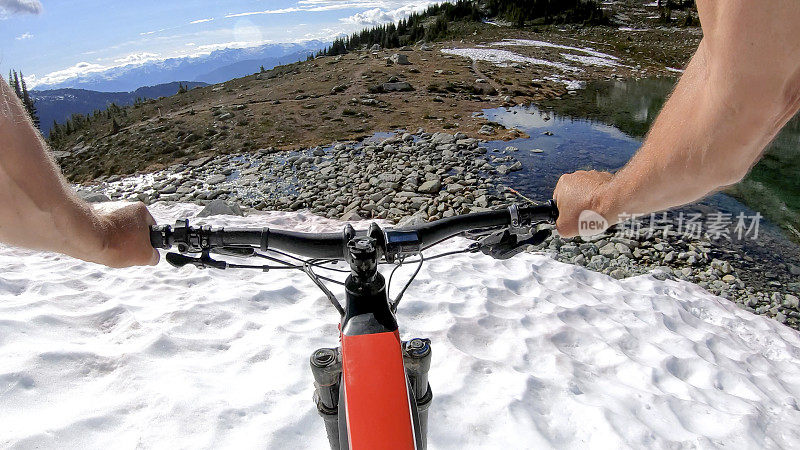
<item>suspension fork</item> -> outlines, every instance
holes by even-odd
[[[342,368],[340,348],[322,348],[315,351],[310,357],[310,365],[314,379],[315,392],[313,398],[319,414],[324,420],[327,435],[332,450],[340,450],[339,423],[339,396]],[[428,382],[428,376],[432,356],[430,340],[426,339],[416,338],[403,342],[403,361],[409,379],[419,415],[420,430],[424,442],[427,436],[428,410],[433,398],[432,391]]]

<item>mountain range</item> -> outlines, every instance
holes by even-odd
[[[174,82],[142,87],[130,92],[102,92],[83,89],[64,88],[47,90],[35,90],[30,92],[31,96],[35,103],[40,121],[40,127],[45,136],[49,135],[49,131],[54,121],[61,123],[75,113],[88,114],[98,110],[104,110],[112,103],[122,106],[133,104],[137,98],[146,99],[156,99],[162,97],[171,96],[177,93],[181,83],[189,88],[208,85],[202,82]]]
[[[112,103],[122,106],[132,104],[137,98],[152,99],[176,94],[179,88],[179,79],[190,88],[218,83],[255,73],[262,67],[268,69],[279,65],[303,60],[328,44],[321,41],[308,41],[303,43],[270,44],[248,48],[230,48],[214,51],[204,56],[175,58],[116,67],[102,72],[84,74],[58,83],[48,84],[38,84],[31,94],[36,106],[40,120],[42,132],[47,136],[54,120],[61,123],[75,113],[86,114],[98,109],[102,110]]]
[[[106,92],[130,92],[142,86],[150,86],[182,80],[202,82],[212,84],[222,82],[257,72],[262,65],[267,69],[278,65],[304,60],[309,55],[326,46],[325,42],[314,40],[298,43],[270,44],[246,48],[229,48],[217,50],[203,56],[173,58],[114,67],[104,71],[84,74],[56,83],[41,83],[36,85],[37,91],[66,88],[83,89]]]

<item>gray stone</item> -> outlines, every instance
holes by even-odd
[[[78,194],[80,198],[89,203],[95,203],[108,202],[112,200],[106,195],[104,193],[89,191],[88,192],[84,191],[85,192],[79,192]]]
[[[614,243],[608,243],[599,249],[599,254],[608,258],[614,259],[620,256],[620,252]]]
[[[417,192],[425,194],[437,194],[442,188],[442,183],[438,180],[431,180],[423,182],[417,189]]]
[[[407,56],[403,54],[396,53],[390,56],[390,60],[395,64],[402,65],[410,65],[410,63]]]
[[[484,125],[479,129],[478,133],[484,135],[491,135],[495,133],[495,129],[492,126],[488,125]]]
[[[205,182],[210,185],[215,185],[224,182],[228,178],[224,175],[220,174],[215,174],[211,176]]]
[[[628,274],[627,273],[624,269],[620,268],[616,268],[609,273],[610,276],[616,279],[621,279],[625,278]]]
[[[412,91],[413,89],[410,83],[406,82],[388,82],[380,85],[380,91],[385,92],[399,92]]]
[[[791,294],[785,294],[784,297],[783,306],[787,308],[796,309],[800,306],[800,299],[798,299],[798,297]]]
[[[229,215],[242,216],[244,215],[240,207],[236,204],[229,204],[222,200],[217,199],[212,201],[195,216],[199,218],[220,215]]]

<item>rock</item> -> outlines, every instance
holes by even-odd
[[[799,266],[789,263],[788,266],[789,273],[796,276],[800,276],[800,266]]]
[[[97,203],[108,202],[112,200],[104,193],[89,191],[90,192],[83,191],[85,192],[79,192],[78,194],[80,198],[89,203]]]
[[[543,150],[539,148],[535,148],[537,149],[532,149],[531,152],[534,153],[544,153],[544,150]]]
[[[198,168],[203,166],[212,160],[212,157],[200,157],[202,158],[197,158],[189,162],[188,165],[193,168]]]
[[[215,185],[224,182],[228,178],[224,175],[220,174],[215,174],[211,176],[205,182],[210,185]]]
[[[57,161],[70,156],[72,155],[72,153],[67,151],[50,151],[51,154]]]
[[[798,309],[799,306],[800,308],[800,299],[798,299],[798,297],[791,294],[785,294],[783,303],[782,304],[784,307],[794,309]]]
[[[230,119],[234,117],[234,114],[230,112],[229,112],[221,114],[216,118],[219,120],[226,120]]]
[[[730,284],[730,283],[734,283],[736,280],[735,276],[729,274],[722,276],[722,281],[723,281]]]
[[[450,183],[452,184],[448,184],[446,188],[448,193],[453,194],[457,194],[463,192],[465,188],[462,184],[456,183]]]
[[[166,195],[173,194],[177,192],[177,186],[173,185],[169,185],[159,190],[160,195]]]
[[[442,188],[442,183],[438,180],[431,180],[423,182],[418,188],[417,192],[425,194],[437,194]]]
[[[378,86],[378,92],[398,92],[413,91],[413,88],[410,83],[406,82],[388,82],[382,84]]]
[[[455,144],[456,140],[455,136],[450,134],[446,133],[437,132],[432,135],[431,139],[431,143],[438,146],[440,145],[444,145]]]
[[[237,204],[229,204],[222,200],[217,199],[212,201],[195,216],[199,218],[220,215],[229,215],[242,216],[244,215],[240,208]]]
[[[405,217],[397,223],[397,228],[400,229],[407,227],[412,227],[423,224],[427,223],[427,215],[421,212],[413,215]]]
[[[313,150],[312,155],[320,157],[325,156],[325,151],[322,149],[318,147]]]
[[[495,133],[495,129],[492,126],[488,125],[484,125],[479,129],[478,133],[484,135],[491,135]]]
[[[616,279],[621,279],[625,278],[628,274],[625,270],[621,268],[618,268],[613,270],[608,274],[612,277]]]
[[[614,246],[621,256],[622,255],[630,256],[631,255],[631,251],[629,247],[625,244],[621,243],[615,243]]]
[[[522,163],[520,161],[518,161],[514,163],[507,169],[511,172],[520,171],[523,169]]]
[[[609,258],[614,259],[620,256],[620,252],[614,243],[608,243],[599,249],[599,254],[605,257]]]
[[[370,49],[371,52],[377,52],[381,50],[381,46],[380,45],[376,43]]]
[[[364,219],[354,210],[349,210],[351,211],[346,211],[340,218],[340,220],[345,221],[359,221]]]
[[[402,65],[410,65],[410,63],[407,56],[403,54],[396,53],[390,56],[390,60],[395,64]]]

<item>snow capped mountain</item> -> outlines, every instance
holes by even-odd
[[[85,71],[80,75],[61,80],[49,82],[46,76],[35,86],[37,90],[68,88],[74,88],[110,92],[128,92],[143,86],[167,83],[179,80],[185,80],[209,83],[218,83],[257,72],[261,65],[268,68],[305,59],[309,55],[326,46],[325,42],[313,40],[299,43],[267,44],[262,46],[243,48],[224,48],[203,56],[172,58],[161,60],[150,60],[114,67],[101,71]]]

